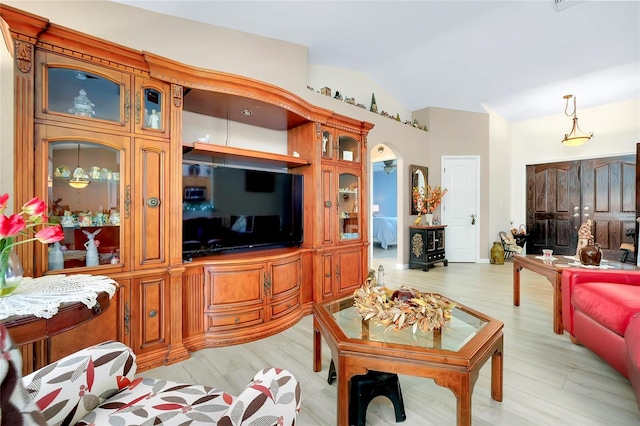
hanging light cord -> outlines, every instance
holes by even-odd
[[[565,114],[567,116],[572,117],[576,117],[576,97],[573,97],[573,95],[565,95],[564,98],[566,99]],[[573,98],[574,102],[574,108],[572,113],[570,114],[567,112],[570,98]]]

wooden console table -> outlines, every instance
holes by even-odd
[[[79,326],[93,319],[105,311],[110,307],[110,295],[106,292],[102,292],[98,295],[96,304],[91,308],[87,308],[82,302],[69,302],[61,305],[57,314],[48,319],[37,317],[33,315],[25,315],[9,317],[0,321],[8,330],[13,340],[18,346],[48,339],[53,336]]]
[[[1,299],[0,321],[9,332],[16,345],[20,346],[23,353],[23,374],[27,374],[54,361],[51,355],[51,338],[88,322],[105,312],[110,306],[111,298],[116,292],[118,284],[110,278],[90,275],[52,275],[28,280],[28,284],[23,283],[15,293]],[[57,303],[57,307],[53,312],[49,310],[44,312],[41,307],[34,306],[33,314],[7,315],[13,302],[24,310],[24,305],[37,298],[51,299],[49,305],[56,306],[55,299],[67,301]],[[87,282],[87,287],[83,288],[83,282]]]

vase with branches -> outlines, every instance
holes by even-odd
[[[416,222],[415,220],[416,226],[420,222],[422,214],[431,215],[437,206],[441,204],[443,196],[448,192],[448,189],[438,186],[432,187],[429,185],[421,188],[417,187],[413,187],[413,201],[417,211],[418,211],[418,216]]]

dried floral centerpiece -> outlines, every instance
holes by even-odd
[[[354,305],[358,313],[366,320],[376,319],[386,326],[385,330],[401,330],[412,327],[414,333],[419,329],[424,332],[442,328],[452,317],[452,310],[456,305],[444,297],[436,294],[426,293],[404,286],[394,290],[384,287],[374,286],[372,278],[368,278],[363,286],[354,292]]]

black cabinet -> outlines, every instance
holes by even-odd
[[[428,271],[436,263],[442,262],[444,266],[448,265],[445,253],[445,229],[446,225],[439,225],[437,226],[410,226],[409,250],[410,254],[409,268],[421,267],[424,271]]]

